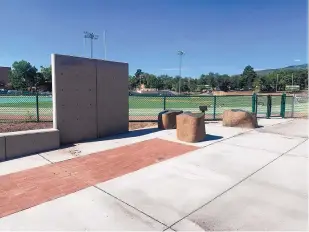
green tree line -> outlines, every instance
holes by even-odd
[[[40,66],[40,70],[39,70],[29,62],[25,61],[26,60],[22,60],[20,61],[15,61],[12,65],[11,69],[9,73],[9,82],[6,87],[10,89],[21,90],[30,90],[34,87],[36,87],[43,84],[50,85],[50,91],[51,89],[51,81],[52,77],[51,70],[51,66],[47,67]]]
[[[242,75],[231,75],[215,73],[211,72],[207,74],[202,74],[199,78],[185,77],[181,78],[178,76],[174,77],[166,75],[160,75],[158,76],[144,72],[140,68],[136,71],[135,75],[129,76],[129,89],[132,90],[138,89],[142,83],[147,88],[152,88],[160,90],[166,90],[179,91],[179,84],[181,92],[197,92],[202,91],[206,84],[209,88],[223,91],[238,90],[251,90],[268,92],[277,91],[285,91],[286,85],[292,85],[292,75],[293,77],[293,85],[299,85],[301,91],[308,88],[308,69],[284,70],[285,69],[275,71],[264,75],[258,75],[250,65],[249,65],[244,68]]]
[[[144,72],[140,69],[136,70],[135,75],[129,75],[129,90],[139,89],[142,83],[147,88],[151,88],[161,90],[166,90],[179,91],[179,86],[181,92],[199,92],[207,88],[225,91],[236,90],[252,90],[269,92],[277,90],[280,91],[285,91],[286,85],[292,85],[292,74],[293,76],[293,85],[300,85],[300,90],[308,89],[308,70],[306,69],[287,70],[283,69],[279,69],[267,74],[259,75],[252,66],[248,65],[244,69],[241,75],[231,75],[215,73],[211,72],[207,74],[203,74],[199,77],[184,77],[164,75],[156,75]],[[51,66],[47,67],[41,66],[39,70],[29,62],[22,60],[13,63],[9,76],[9,81],[8,88],[19,90],[28,90],[38,85],[47,84],[51,85],[51,80],[52,76],[51,71]]]

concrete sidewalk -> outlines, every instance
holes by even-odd
[[[66,172],[77,173],[74,177],[87,185],[79,189],[45,201],[18,212],[10,213],[0,219],[0,230],[154,230],[158,231],[167,230],[183,231],[188,230],[307,230],[308,215],[307,210],[307,196],[308,120],[262,119],[258,123],[264,127],[254,130],[222,127],[220,123],[206,123],[207,138],[202,142],[194,145],[179,142],[175,138],[175,130],[159,131],[155,129],[145,129],[99,141],[77,144],[75,146],[6,162],[0,164],[0,178],[21,175],[22,171],[29,173],[38,168],[44,169],[51,166],[66,168]],[[85,167],[93,162],[99,164],[94,175],[93,168],[72,170],[73,161],[76,165],[82,162]],[[101,179],[102,174],[110,173],[116,176],[111,178]],[[118,174],[117,165],[127,172]],[[114,162],[112,168],[103,165]],[[10,185],[11,193],[18,194]],[[0,198],[0,214],[4,207],[1,208],[1,195]],[[127,157],[125,162],[118,157]],[[170,147],[167,152],[163,147]],[[121,149],[125,144],[130,146]]]

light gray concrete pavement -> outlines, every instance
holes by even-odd
[[[227,230],[243,230],[247,231],[256,230],[263,231],[261,230],[280,231],[286,230],[299,231],[306,231],[308,228],[308,220],[307,165],[301,158],[296,158],[287,156],[283,156],[246,180],[221,196],[174,225],[172,228],[178,231],[193,230],[210,230],[214,231]]]
[[[34,156],[29,156],[12,160],[0,163],[0,175],[4,175],[33,168],[49,164],[51,163],[39,155],[32,155]]]
[[[269,133],[261,133],[255,130],[256,131],[251,131],[245,134],[242,134],[233,138],[223,141],[223,143],[226,143],[238,146],[245,147],[273,152],[279,153],[281,154],[288,151],[307,139],[303,138],[295,137],[290,137],[277,134]]]
[[[275,153],[257,151],[257,150],[230,145],[217,143],[211,146],[203,148],[179,157],[152,166],[129,174],[116,179],[99,184],[98,187],[148,214],[157,219],[164,224],[171,225],[202,205],[211,200],[221,193],[234,185],[250,174],[277,157],[279,155]]]
[[[309,127],[308,120],[306,119],[296,119],[298,120],[294,120],[284,123],[284,126],[281,124],[274,125],[270,127],[267,127],[258,129],[259,132],[274,133],[280,134],[281,135],[285,135],[291,137],[297,137],[308,138],[308,125]]]
[[[289,155],[300,156],[304,157],[308,157],[309,143],[307,139],[306,141],[298,146],[287,153]]]
[[[263,127],[256,130],[251,130],[221,127],[221,123],[212,123],[206,124],[206,132],[212,135],[212,140],[207,140],[195,145],[200,147],[200,149],[142,169],[66,196],[8,216],[0,219],[0,230],[160,230],[178,231],[193,230],[306,230],[308,221],[307,202],[308,198],[307,185],[308,135],[306,135],[307,120],[263,119],[258,121]],[[174,131],[168,131],[144,130],[144,132],[135,132],[129,136],[123,135],[106,140],[77,144],[75,146],[33,156],[33,162],[28,156],[27,164],[29,168],[48,164],[47,159],[53,162],[57,162],[98,151],[105,150],[153,138],[158,138],[176,141],[174,137]],[[19,160],[11,160],[5,171],[1,173],[1,169],[6,166],[0,162],[0,175],[26,169],[24,165],[13,165]]]
[[[80,231],[103,230],[113,231],[114,230],[132,230],[155,231],[162,230],[167,227],[163,225],[105,193],[93,187],[90,187],[77,192],[57,199],[0,219],[0,230],[13,231],[34,231],[32,230],[41,231]]]

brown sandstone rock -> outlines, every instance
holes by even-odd
[[[170,110],[167,110],[160,112],[158,116],[158,128],[161,129],[175,129],[176,127],[176,116],[179,114],[183,113],[183,111]]]
[[[206,136],[204,118],[204,113],[197,113],[185,112],[185,113],[177,115],[176,119],[177,123],[177,138],[182,141],[189,142],[198,142],[202,141],[205,137]]]
[[[223,114],[223,126],[233,127],[237,127],[254,128],[258,127],[258,125],[256,115],[247,111],[242,110],[238,109],[233,109],[231,110],[225,110]]]

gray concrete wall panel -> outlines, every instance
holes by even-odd
[[[5,137],[0,137],[0,162],[5,160]]]
[[[72,143],[97,138],[97,126],[96,103],[96,60],[60,55],[52,55],[53,81],[54,115],[54,127],[60,131],[60,140],[62,144]]]
[[[129,119],[128,110],[128,64],[115,62],[103,61],[97,60],[97,102],[98,124],[98,136],[101,137],[127,132],[128,130],[128,117]]]

